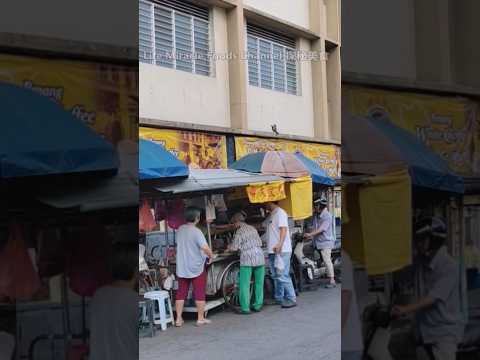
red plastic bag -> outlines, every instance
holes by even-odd
[[[177,229],[182,225],[186,223],[184,216],[185,208],[184,201],[180,199],[177,199],[170,203],[169,202],[169,207],[167,216],[168,226],[173,229]]]
[[[156,220],[160,222],[166,218],[168,225],[171,229],[178,229],[182,225],[186,223],[184,216],[185,209],[185,205],[183,199],[176,199],[171,201],[166,202],[164,201],[160,201],[155,204],[155,212]]]
[[[30,300],[33,296],[40,289],[41,285],[40,279],[33,265],[23,238],[21,229],[18,224],[14,223],[10,225],[9,234],[9,238],[7,243],[0,254],[0,298],[6,299],[12,302],[16,300]]]
[[[139,230],[142,232],[149,232],[153,230],[156,226],[157,225],[156,223],[149,204],[147,200],[144,200],[144,201],[139,211]]]
[[[109,269],[109,239],[103,227],[95,222],[91,222],[85,227],[73,230],[70,239],[69,237],[70,255],[68,259],[67,271],[70,289],[80,296],[91,297],[97,289],[107,284],[112,281]]]

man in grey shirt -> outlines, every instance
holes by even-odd
[[[311,232],[305,234],[305,239],[313,239],[315,248],[320,252],[327,269],[327,275],[329,278],[329,283],[325,286],[328,288],[332,288],[336,286],[334,272],[334,268],[331,255],[332,250],[335,245],[335,239],[333,235],[333,218],[327,208],[328,203],[326,199],[321,198],[314,201],[314,208],[315,210],[312,218],[311,227],[312,228]]]
[[[187,223],[179,227],[176,234],[177,245],[176,260],[176,269],[178,284],[178,289],[176,293],[176,312],[177,316],[175,325],[180,328],[184,323],[182,315],[185,301],[187,297],[190,284],[191,283],[193,287],[193,292],[197,309],[197,326],[205,325],[211,322],[204,317],[206,294],[205,294],[207,278],[206,271],[206,265],[207,259],[212,260],[214,256],[202,232],[197,226],[200,220],[201,210],[194,207],[189,207],[185,213],[185,219]]]
[[[138,357],[138,293],[135,289],[138,282],[138,243],[120,243],[113,246],[112,261],[112,273],[114,281],[109,285],[99,288],[95,293],[90,304],[90,351],[89,360],[130,360]]]
[[[464,328],[461,311],[458,263],[448,254],[445,242],[447,232],[443,221],[437,218],[428,218],[421,221],[416,225],[415,240],[419,258],[415,266],[415,290],[417,301],[412,304],[394,307],[392,315],[401,316],[415,314],[415,327],[418,344],[417,353],[419,359],[442,360],[454,360],[456,356],[457,346],[462,341]]]

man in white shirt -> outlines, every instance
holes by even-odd
[[[269,259],[270,270],[274,281],[274,296],[275,304],[281,305],[284,308],[291,308],[296,306],[296,295],[292,280],[290,276],[290,260],[292,252],[292,247],[289,229],[287,213],[274,202],[270,202],[265,205],[270,214],[264,222],[264,226],[266,230],[266,236]],[[284,267],[282,271],[278,271],[275,266],[275,256],[280,256],[284,263]]]
[[[341,313],[342,349],[342,360],[361,360],[363,353],[363,344],[360,320],[354,284],[353,273],[353,268],[351,260],[348,254],[342,250],[342,280],[341,303]]]

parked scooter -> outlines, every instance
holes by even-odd
[[[319,252],[314,247],[312,242],[304,239],[304,233],[298,233],[293,235],[292,240],[292,246],[294,250],[294,255],[292,258],[293,264],[299,285],[299,291],[303,290],[303,284],[309,285],[318,283],[327,276],[327,271],[326,266]],[[339,279],[341,272],[341,249],[337,248],[332,251],[332,261],[334,265],[334,270],[336,278]]]

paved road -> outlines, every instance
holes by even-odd
[[[204,360],[293,360],[297,359],[326,360],[340,360],[340,288],[332,289],[320,289],[316,291],[302,293],[298,300],[298,307],[291,309],[282,309],[277,306],[266,306],[261,313],[248,316],[234,314],[228,311],[221,311],[208,313],[213,324],[200,328],[194,327],[194,320],[187,320],[184,326],[179,329],[169,327],[166,332],[158,332],[154,338],[140,338],[140,360]]]

